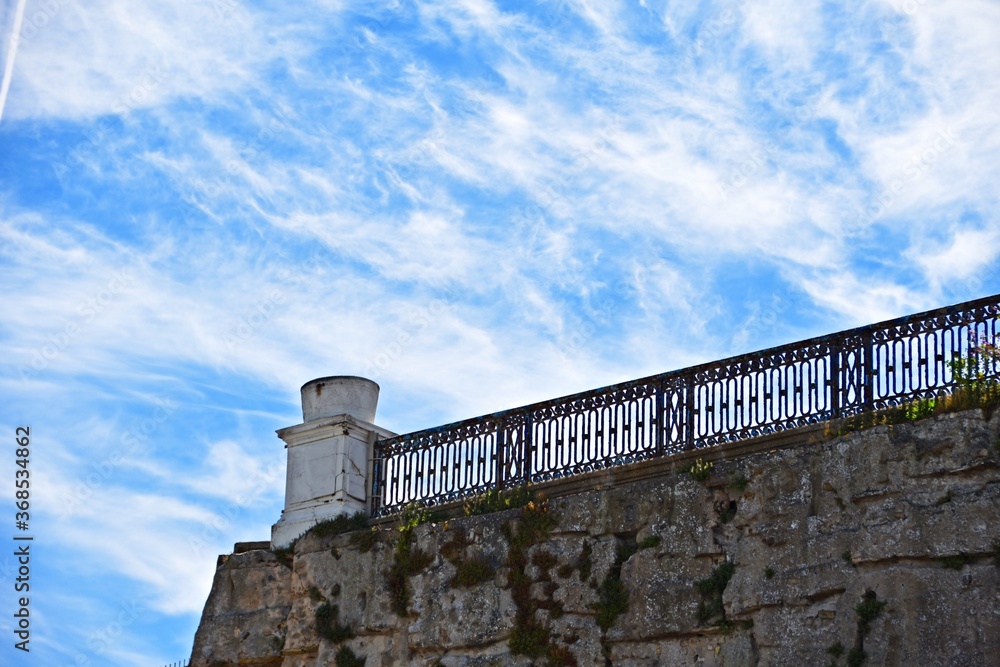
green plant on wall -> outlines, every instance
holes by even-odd
[[[368,524],[368,515],[364,512],[359,512],[350,515],[342,514],[332,519],[322,521],[313,526],[307,533],[319,537],[332,536],[360,530],[366,528]]]
[[[943,413],[978,408],[988,417],[1000,403],[1000,382],[997,378],[997,370],[1000,365],[1000,355],[996,341],[989,342],[983,337],[971,333],[967,353],[952,360],[948,364],[955,387],[951,390],[934,396],[921,398],[899,406],[858,414],[827,426],[827,436],[842,435],[876,426],[900,424],[917,420]]]
[[[595,621],[602,631],[602,635],[606,634],[617,618],[628,610],[628,592],[621,580],[621,570],[623,565],[637,550],[637,545],[633,542],[626,542],[618,545],[615,560],[607,575],[598,588],[598,601],[594,606],[596,613]]]
[[[339,607],[328,602],[324,602],[315,609],[315,623],[317,634],[321,637],[337,644],[352,638],[355,636],[349,625],[341,625],[339,621]]]
[[[411,504],[401,513],[393,555],[393,561],[388,573],[387,582],[391,599],[391,607],[398,616],[407,616],[409,612],[409,600],[408,579],[426,568],[433,560],[433,555],[419,549],[415,544],[412,534],[415,528],[423,523],[433,520],[434,516],[419,505]]]
[[[335,656],[335,667],[364,667],[367,658],[357,656],[349,647],[345,646],[339,649]]]
[[[971,557],[965,553],[959,553],[941,557],[938,559],[944,569],[961,570],[965,566],[971,563],[972,561]]]
[[[294,544],[287,547],[277,548],[273,550],[274,555],[279,563],[287,568],[292,569],[294,560]]]
[[[463,511],[466,516],[479,515],[523,507],[535,499],[535,494],[524,485],[510,489],[492,489],[482,494],[476,495],[464,503]]]
[[[729,478],[726,485],[741,492],[745,490],[748,484],[748,479],[743,473],[733,473]]]
[[[724,623],[726,619],[723,601],[723,594],[728,584],[735,572],[735,564],[726,561],[715,568],[709,577],[696,582],[696,586],[703,598],[699,605],[697,612],[697,619],[700,625],[706,625],[715,618]]]
[[[654,548],[660,544],[662,539],[659,535],[652,534],[644,538],[638,545],[639,550],[645,549]]]
[[[368,530],[357,531],[352,534],[350,542],[360,553],[368,553],[378,543],[381,532],[377,527],[373,526]]]
[[[985,410],[992,410],[1000,400],[1000,381],[996,378],[1000,357],[1000,348],[996,338],[991,339],[970,332],[968,353],[960,358],[952,360],[950,364],[953,380],[957,382],[960,393],[965,394],[965,401],[972,407],[981,407]]]
[[[547,501],[539,495],[523,507],[520,518],[503,525],[502,531],[509,544],[508,555],[504,564],[508,569],[508,579],[515,608],[514,626],[507,642],[512,654],[525,656],[532,659],[545,659],[545,665],[552,667],[573,667],[578,664],[572,654],[565,648],[554,643],[550,627],[537,617],[538,609],[547,609],[553,618],[561,614],[561,608],[549,599],[539,600],[531,592],[536,583],[542,582],[547,593],[551,594],[553,587],[548,571],[557,562],[546,552],[539,553],[534,560],[529,559],[528,552],[535,545],[544,541],[556,525],[555,517],[550,514]],[[528,574],[528,566],[532,563],[544,573],[537,582]]]
[[[855,608],[855,612],[857,619],[857,636],[854,646],[846,655],[846,663],[848,667],[861,667],[867,658],[867,654],[864,650],[864,642],[870,632],[872,622],[879,616],[886,605],[885,601],[878,600],[876,593],[868,589],[864,594],[861,601]],[[839,641],[827,649],[828,653],[834,657],[830,667],[835,667],[839,658],[844,652],[844,645]]]
[[[711,474],[714,464],[710,462],[704,462],[700,457],[692,464],[688,470],[688,472],[694,481],[704,481],[708,480]]]
[[[936,396],[920,398],[902,405],[859,414],[828,425],[826,431],[828,436],[842,435],[876,426],[901,424],[944,413],[980,408],[987,418],[1000,404],[1000,379],[997,375],[1000,370],[1000,348],[996,340],[970,333],[968,351],[951,360],[948,364],[955,387]]]
[[[886,605],[886,601],[881,601],[877,599],[877,594],[870,590],[865,593],[861,602],[855,607],[855,611],[858,618],[858,628],[860,633],[864,636],[868,635],[872,621],[879,616],[881,612]]]
[[[467,537],[465,532],[460,530],[453,539],[443,545],[440,552],[456,569],[456,573],[452,581],[452,585],[460,587],[470,587],[489,580],[494,577],[496,570],[486,557]],[[473,548],[469,555],[469,547]]]

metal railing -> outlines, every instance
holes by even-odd
[[[996,341],[1000,324],[1000,294],[977,300],[538,403],[378,441],[375,446],[371,515],[391,515],[413,501],[429,507],[498,489],[560,478],[694,449],[712,447],[937,395],[958,385],[951,361],[967,357],[977,340]],[[986,363],[986,377],[1000,377],[1000,364],[994,358]]]

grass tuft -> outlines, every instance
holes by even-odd
[[[355,636],[349,625],[341,625],[339,621],[339,606],[325,602],[316,608],[315,613],[315,625],[317,634],[321,637],[330,641],[335,644],[341,643]]]
[[[307,533],[319,537],[324,537],[337,535],[363,529],[367,527],[368,523],[368,515],[364,512],[360,511],[350,515],[344,514],[339,515],[332,519],[326,520],[318,523],[310,529]]]
[[[944,569],[961,570],[966,565],[971,563],[972,560],[967,553],[960,553],[941,557],[938,559]]]
[[[506,490],[498,489],[492,489],[482,494],[473,497],[464,503],[463,511],[466,516],[479,515],[523,507],[536,498],[535,494],[524,485],[515,488]]]

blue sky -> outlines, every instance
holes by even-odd
[[[311,378],[340,374],[365,375],[382,385],[378,424],[405,432],[998,292],[1000,281],[1000,2],[979,0],[676,2],[633,0],[305,2],[173,2],[26,0],[17,40],[12,40],[19,0],[6,0],[0,9],[6,95],[0,118],[0,275],[3,291],[0,433],[30,424],[33,438],[33,652],[14,656],[9,613],[0,614],[3,664],[153,666],[187,658],[218,555],[242,540],[266,539],[283,503],[284,451],[273,430],[300,422],[298,388]],[[0,610],[13,609],[11,556],[0,556]],[[0,507],[13,522],[12,494],[5,490]],[[14,479],[13,447],[0,467]]]

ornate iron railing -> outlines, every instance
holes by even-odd
[[[957,385],[951,361],[967,357],[976,340],[997,340],[1000,317],[1000,294],[952,306],[589,391],[378,441],[373,469],[372,514],[379,517],[397,512],[412,501],[429,507],[496,489],[549,480],[698,448],[711,447],[937,395]],[[987,362],[986,377],[1000,377],[1000,364],[994,359]]]

